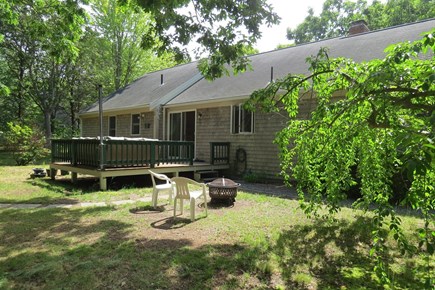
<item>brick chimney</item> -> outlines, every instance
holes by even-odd
[[[349,29],[348,36],[351,36],[359,34],[368,32],[370,31],[365,20],[358,20],[353,22],[352,22]]]

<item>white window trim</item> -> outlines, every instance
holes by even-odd
[[[254,126],[255,122],[254,121],[255,119],[254,112],[247,111],[251,114],[251,130],[250,132],[242,131],[244,132],[241,131],[242,125],[242,116],[243,104],[239,104],[237,105],[232,105],[230,108],[230,133],[233,135],[250,135],[254,134],[255,130]],[[233,115],[234,107],[238,107],[239,115],[238,113],[239,121],[239,126],[238,131],[237,133],[233,132],[234,114]]]

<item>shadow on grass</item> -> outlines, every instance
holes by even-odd
[[[153,221],[150,225],[155,229],[174,229],[179,234],[171,238],[154,236],[152,231],[142,230],[143,219],[139,216],[131,215],[127,209],[121,210],[108,207],[73,210],[58,209],[29,211],[5,210],[0,212],[1,261],[0,266],[0,288],[91,289],[123,288],[131,289],[273,289],[279,286],[288,289],[376,289],[380,288],[370,272],[373,266],[367,254],[370,241],[370,219],[360,217],[353,222],[341,221],[336,224],[321,222],[306,225],[298,224],[281,233],[276,240],[266,240],[257,245],[233,243],[205,244],[194,247],[192,243],[196,237],[190,236],[188,230],[198,225],[182,218],[174,223],[169,218]],[[422,289],[418,283],[411,284],[413,272],[406,272],[395,275],[398,288]],[[388,258],[391,262],[398,257],[393,253],[388,253]],[[122,214],[127,214],[123,219],[118,217]],[[135,224],[130,217],[137,219]]]
[[[235,204],[234,205],[235,201],[222,201],[218,200],[220,201],[211,201],[207,203],[207,208],[212,210],[215,209],[232,208],[234,208]],[[201,207],[204,207],[203,203],[202,202]]]
[[[76,183],[72,184],[70,175],[67,175],[60,178],[58,177],[54,180],[47,177],[45,178],[36,178],[34,179],[30,178],[26,180],[44,188],[44,184],[45,182],[48,189],[53,188],[57,189],[58,187],[63,188],[71,192],[75,191],[79,191],[85,193],[89,193],[96,192],[100,191],[99,183],[99,179],[95,177],[87,176],[79,176]],[[109,190],[116,191],[121,190],[127,188],[137,188],[152,187],[152,183],[150,177],[147,175],[138,175],[134,176],[121,176],[117,177],[107,178],[107,184]]]
[[[176,239],[155,238],[135,235],[134,226],[128,223],[111,219],[112,209],[107,207],[65,211],[60,209],[30,211],[6,210],[0,212],[0,228],[1,240],[0,255],[2,259],[0,266],[0,288],[12,288],[19,289],[34,288],[57,289],[116,289],[120,288],[133,289],[198,289],[214,283],[214,273],[235,273],[240,270],[240,263],[249,264],[248,260],[233,257],[235,253],[246,248],[230,246],[204,246],[197,249],[188,249],[192,242],[184,238]],[[226,281],[218,279],[218,284]]]
[[[184,217],[168,217],[153,222],[151,223],[151,227],[162,230],[170,230],[179,229],[193,222],[189,219]]]
[[[130,213],[137,214],[141,214],[156,213],[160,213],[165,211],[166,210],[164,205],[160,205],[155,207],[155,208],[151,205],[145,205],[143,206],[138,206],[129,210]]]
[[[90,194],[97,191],[92,190],[93,179],[84,179],[81,185],[81,189],[79,189],[69,182],[65,180],[55,181],[48,179],[33,179],[29,178],[24,182],[44,190],[49,193],[45,195],[38,194],[24,200],[21,198],[17,199],[5,198],[0,198],[0,203],[15,203],[38,204],[76,204],[81,201],[75,197],[79,195]]]
[[[72,184],[70,178],[59,178],[55,180],[51,180],[50,178],[34,178],[36,179],[28,178],[23,182],[43,190],[43,194],[35,194],[33,198],[30,193],[28,199],[19,198],[14,199],[9,196],[5,198],[0,197],[0,203],[38,203],[46,205],[47,204],[73,204],[77,203],[81,200],[80,197],[88,195],[91,199],[93,194],[102,195],[105,195],[99,188],[98,178],[88,177],[79,177],[77,184]],[[123,182],[119,181],[117,185],[122,185],[120,189],[117,189],[118,194],[118,198],[124,195],[127,200],[132,193],[123,193],[122,189],[128,189],[127,185],[130,186],[127,181]],[[110,187],[109,190],[114,191]]]
[[[283,279],[290,288],[299,289],[308,289],[312,288],[325,289],[378,289],[382,287],[373,273],[374,259],[368,255],[371,245],[371,218],[360,216],[352,222],[341,220],[337,223],[332,223],[324,221],[318,221],[312,225],[296,225],[290,230],[283,232],[278,239],[274,250],[278,256],[283,257],[280,261]],[[424,284],[415,277],[415,272],[411,270],[416,267],[406,262],[394,266],[398,272],[393,274],[395,286],[399,289],[424,289]],[[398,249],[383,254],[387,265],[392,265],[403,258]],[[386,239],[388,234],[387,230],[382,230],[381,238]]]

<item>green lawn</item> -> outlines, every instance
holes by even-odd
[[[172,207],[163,200],[158,201],[163,205],[158,211],[151,210],[148,203],[139,202],[121,206],[60,209],[0,209],[0,289],[232,289],[383,289],[371,271],[374,265],[369,255],[370,241],[370,214],[343,208],[336,223],[308,220],[299,209],[297,200],[240,192],[234,207],[209,207],[209,215],[205,218],[203,208],[198,208],[198,220],[190,223],[187,210],[183,217],[172,218]],[[49,203],[130,199],[151,195],[151,189],[145,187],[125,188],[114,191],[100,192],[92,179],[80,179],[81,185],[73,188],[68,178],[54,182],[46,178],[30,180],[31,167],[1,166],[0,171],[0,203]],[[423,289],[421,271],[423,260],[417,256],[413,257],[404,256],[393,250],[385,254],[390,264],[395,289]],[[408,231],[420,226],[422,221],[411,213],[404,213],[401,217]],[[384,237],[389,239],[387,230]]]

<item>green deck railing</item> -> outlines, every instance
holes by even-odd
[[[105,140],[102,147],[98,139],[56,139],[52,141],[52,162],[64,162],[69,163],[75,166],[85,166],[101,168],[130,167],[147,166],[153,168],[157,165],[164,164],[180,164],[187,163],[192,165],[194,156],[194,146],[193,142],[174,141],[154,141],[132,140]],[[102,162],[99,161],[102,155]],[[103,154],[100,153],[102,148]]]
[[[230,158],[230,142],[211,142],[210,145],[210,163],[213,164],[229,164]]]

